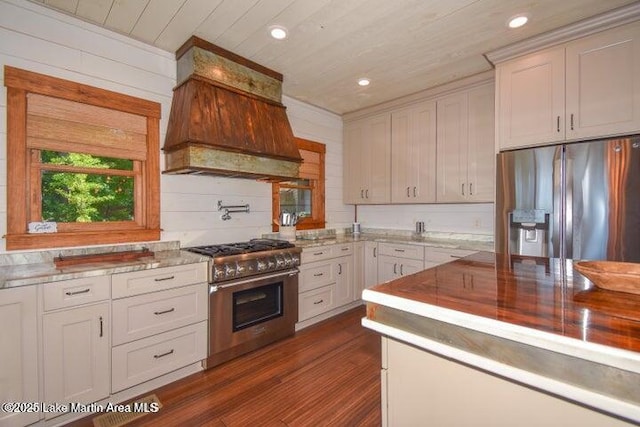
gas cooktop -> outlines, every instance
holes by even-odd
[[[289,270],[299,266],[301,249],[297,247],[292,243],[287,241],[274,239],[253,239],[246,242],[198,246],[184,248],[185,250],[207,256],[211,258],[209,276],[209,282],[214,283],[285,270]]]
[[[199,246],[184,248],[186,250],[215,258],[225,256],[244,254],[248,253],[268,251],[282,249],[286,249],[296,247],[293,243],[284,240],[270,239],[262,239],[252,239],[246,242],[230,243]]]

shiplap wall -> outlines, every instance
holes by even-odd
[[[162,105],[161,144],[164,139],[171,103],[172,90],[175,84],[176,65],[173,53],[166,52],[27,1],[19,0],[0,0],[0,76],[2,83],[0,90],[0,235],[6,234],[6,89],[3,83],[4,65],[9,65],[158,102]],[[271,231],[271,188],[269,184],[247,180],[192,176],[163,176],[161,180],[161,212],[162,240],[180,240],[183,246],[245,240]],[[326,162],[327,192],[326,214],[329,227],[344,227],[351,223],[353,216],[353,207],[342,205],[342,121],[340,117],[304,103],[285,97],[284,102],[295,135],[327,144]],[[250,204],[251,214],[232,214],[232,220],[222,221],[217,210],[217,199],[229,204]],[[0,252],[6,252],[4,240],[0,244]]]
[[[162,105],[161,144],[164,139],[176,69],[174,55],[33,3],[20,0],[0,0],[0,127],[0,236],[6,233],[6,90],[3,83],[3,68],[5,64],[158,102]],[[162,240],[180,240],[183,246],[244,240],[271,231],[271,188],[268,184],[247,180],[192,176],[163,176],[161,180]],[[284,96],[284,102],[295,136],[326,143],[326,210],[327,228],[348,227],[354,219],[354,207],[342,204],[342,121],[340,116]],[[493,234],[493,204],[476,204],[472,205],[423,205],[359,206],[358,219],[364,227],[403,229],[413,229],[415,221],[425,221],[428,230]],[[250,204],[251,214],[233,214],[231,220],[223,222],[217,209],[217,200],[230,204]],[[6,252],[3,238],[0,242],[0,252]]]

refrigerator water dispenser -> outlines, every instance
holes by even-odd
[[[548,219],[549,215],[543,210],[515,210],[510,213],[510,238],[511,248],[510,253],[518,255],[548,257],[548,247],[547,243],[549,222]]]

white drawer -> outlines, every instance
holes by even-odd
[[[303,292],[325,286],[335,282],[335,263],[332,259],[327,261],[317,262],[301,266],[299,277],[299,287],[298,285],[299,292]]]
[[[378,251],[380,255],[384,255],[403,258],[419,260],[423,260],[425,251],[423,246],[406,244],[386,243],[379,243],[378,247]]]
[[[353,252],[353,243],[343,243],[345,244],[330,245],[307,248],[303,248],[301,260],[302,265],[303,264],[337,257],[351,255]]]
[[[125,297],[200,283],[206,283],[208,278],[207,273],[208,267],[208,263],[198,263],[138,271],[133,272],[116,274],[112,275],[112,295],[113,299]]]
[[[298,321],[300,322],[324,313],[334,308],[334,299],[335,285],[331,285],[303,293],[299,295],[299,317]]]
[[[476,251],[456,249],[444,248],[427,248],[425,252],[425,261],[432,263],[441,264],[449,262],[466,256],[475,253]]]
[[[126,298],[113,301],[112,308],[113,312],[112,337],[113,345],[118,345],[135,340],[202,321],[208,319],[208,284],[197,284],[184,287]]]
[[[334,253],[335,245],[328,245],[326,246],[322,246],[307,248],[303,248],[302,252],[301,261],[302,265],[313,262],[332,258],[336,256]]]
[[[118,346],[112,349],[112,394],[207,358],[207,321],[198,323],[140,340]]]
[[[110,280],[110,276],[97,276],[91,277],[67,280],[63,281],[46,283],[42,285],[43,292],[44,310],[46,311],[76,306],[80,305],[109,299],[111,294]]]

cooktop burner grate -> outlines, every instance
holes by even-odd
[[[228,256],[248,253],[290,248],[294,247],[295,245],[288,241],[273,239],[253,239],[247,242],[230,243],[215,245],[208,245],[191,247],[185,248],[186,250],[215,258],[216,257]]]

